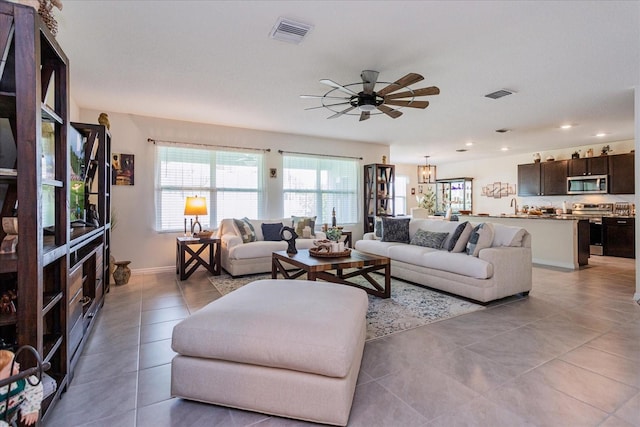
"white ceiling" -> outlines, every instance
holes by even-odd
[[[500,149],[508,146],[511,154],[634,139],[634,87],[640,82],[640,1],[558,1],[533,2],[443,1],[67,1],[57,14],[59,25],[58,40],[71,60],[71,94],[81,108],[85,108],[247,128],[387,144],[391,146],[391,161],[398,163],[422,163],[427,154],[435,164],[505,155]],[[424,75],[425,80],[410,87],[439,86],[441,95],[419,98],[431,101],[427,110],[405,108],[398,120],[379,114],[362,123],[352,115],[326,120],[332,113],[324,108],[306,111],[306,107],[320,106],[319,100],[299,99],[300,94],[322,95],[332,88],[318,82],[326,77],[344,85],[360,81],[360,72],[365,69],[380,71],[379,81],[393,81],[412,71]],[[314,25],[303,44],[295,45],[270,39],[270,31],[280,15]],[[483,96],[504,87],[518,93],[495,101]],[[578,125],[569,131],[558,128],[564,122]],[[475,143],[466,153],[455,152],[469,142]],[[506,134],[495,133],[500,127],[512,130]],[[593,137],[598,132],[608,133],[604,138]]]

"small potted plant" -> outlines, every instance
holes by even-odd
[[[339,241],[341,237],[342,231],[340,228],[336,227],[332,227],[327,229],[326,233],[327,239],[328,239],[334,242],[338,242]]]

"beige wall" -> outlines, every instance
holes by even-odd
[[[271,152],[266,154],[266,168],[277,168],[281,178],[282,159],[277,150],[285,150],[321,154],[334,154],[346,156],[363,157],[361,164],[380,162],[383,155],[389,156],[389,147],[384,145],[327,139],[271,132],[267,132],[115,113],[107,112],[110,118],[112,141],[112,152],[135,154],[135,186],[112,186],[112,207],[118,218],[118,222],[112,236],[112,252],[117,260],[132,260],[131,269],[151,271],[175,265],[175,233],[158,233],[154,229],[154,144],[147,142],[148,138],[173,141],[260,148],[270,148]],[[282,178],[267,179],[268,204],[266,210],[268,218],[282,218]],[[80,109],[79,122],[96,123],[99,111]],[[354,232],[354,240],[362,237],[362,225],[347,226]]]

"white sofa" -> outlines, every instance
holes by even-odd
[[[264,220],[250,219],[256,235],[256,241],[244,244],[238,229],[231,218],[222,220],[218,229],[218,235],[221,240],[221,265],[223,269],[233,276],[270,272],[272,263],[272,252],[286,250],[288,245],[285,241],[265,241],[261,225],[265,223],[281,223],[285,226],[292,226],[292,218]],[[313,240],[326,238],[325,232],[315,231],[315,237],[306,239],[301,236],[296,239],[296,249],[308,249],[313,247]]]
[[[366,233],[361,241],[356,242],[355,247],[358,251],[389,257],[391,261],[391,273],[394,277],[484,303],[520,293],[527,295],[532,288],[532,266],[531,237],[527,231],[519,227],[511,227],[499,224],[493,224],[494,236],[491,246],[480,250],[477,257],[469,255],[465,252],[452,253],[445,249],[436,249],[403,243],[379,241],[373,233]],[[409,225],[410,238],[413,238],[419,229],[434,232],[449,232],[443,246],[447,248],[453,233],[460,223],[439,220],[421,219],[411,219]]]

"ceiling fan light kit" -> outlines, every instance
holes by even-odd
[[[320,99],[322,105],[318,107],[312,107],[308,109],[326,108],[334,113],[327,118],[331,119],[346,115],[360,115],[359,121],[368,120],[372,114],[384,114],[394,119],[400,117],[403,113],[399,110],[406,107],[424,109],[429,106],[429,102],[416,100],[418,96],[439,95],[440,89],[434,86],[417,89],[412,89],[408,86],[424,79],[424,77],[416,73],[410,73],[394,82],[384,82],[378,81],[379,72],[372,70],[364,70],[361,74],[361,82],[342,85],[330,79],[323,79],[319,82],[333,88],[323,95],[300,95],[304,99]],[[385,86],[376,92],[375,88],[376,84],[384,84]],[[362,90],[357,93],[354,89],[358,89],[361,84]],[[340,99],[344,102],[335,102]]]

